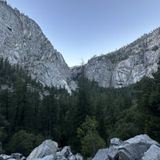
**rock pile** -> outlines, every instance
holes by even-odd
[[[157,142],[151,139],[148,135],[144,134],[145,135],[139,135],[125,141],[121,141],[120,139],[116,138],[111,139],[110,142],[110,147],[105,149],[100,149],[92,160],[160,160],[160,144]]]
[[[160,160],[160,144],[157,142],[151,139],[148,135],[144,134],[145,135],[139,135],[129,139],[125,141],[122,141],[118,138],[114,138],[110,140],[110,146],[111,147],[98,150],[98,151],[95,156],[92,160]],[[44,142],[33,150],[27,158],[22,155],[22,154],[18,153],[14,153],[10,155],[6,155],[2,154],[0,156],[0,160],[83,160],[83,157],[78,153],[74,155],[71,151],[71,148],[68,146],[63,147],[62,149],[58,148],[58,144],[55,142],[51,140],[45,140]]]
[[[44,142],[33,150],[27,158],[23,156],[19,153],[14,153],[9,156],[7,155],[0,155],[0,160],[83,160],[83,157],[79,154],[74,155],[71,151],[71,148],[68,146],[63,147],[65,148],[60,149],[58,148],[58,144],[55,142],[51,140],[45,140]]]

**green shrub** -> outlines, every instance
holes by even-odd
[[[35,146],[36,148],[36,144],[37,146],[39,142],[40,144],[41,142],[43,138],[43,137],[39,135],[37,136],[35,136],[35,135],[31,133],[27,133],[26,131],[22,130],[21,130],[17,132],[12,136],[10,141],[8,145],[9,149],[9,152],[13,153],[14,152],[19,152],[25,155],[26,156],[32,151]]]

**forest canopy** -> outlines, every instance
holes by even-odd
[[[17,65],[12,67],[7,60],[0,59],[0,140],[6,153],[21,152],[25,155],[28,155],[33,148],[42,142],[45,138],[50,138],[58,142],[61,146],[70,145],[75,152],[79,152],[88,157],[94,155],[98,149],[106,146],[110,138],[114,137],[118,137],[123,140],[142,133],[146,133],[154,139],[160,142],[160,79],[160,70],[154,74],[154,78],[150,78],[144,77],[141,81],[134,85],[127,87],[118,89],[110,88],[107,89],[99,87],[97,84],[86,79],[82,73],[81,77],[77,81],[79,88],[70,95],[64,88],[58,89],[51,87],[44,87],[39,83],[31,79],[25,71]]]

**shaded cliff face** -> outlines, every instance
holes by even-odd
[[[70,90],[75,88],[75,84],[71,79],[71,73],[69,68],[65,62],[61,54],[56,50],[55,50],[51,44],[42,32],[39,26],[32,20],[26,16],[20,13],[17,9],[12,9],[5,1],[0,1],[0,56],[8,59],[11,64],[18,64],[27,70],[28,70],[32,77],[43,84],[43,85],[61,87],[65,87],[70,93]]]
[[[160,30],[159,28],[150,33],[145,35],[140,38],[132,43],[116,51],[109,54],[96,57],[92,58],[88,62],[84,67],[84,72],[87,79],[97,81],[100,86],[105,87],[115,87],[117,88],[127,86],[141,80],[144,76],[152,77],[152,73],[156,72],[158,68],[158,64],[160,53]],[[80,74],[81,67],[74,67],[72,70],[72,75],[74,78]]]

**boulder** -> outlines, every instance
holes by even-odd
[[[83,158],[81,154],[77,153],[76,156],[75,154],[76,160],[83,160]]]
[[[105,160],[109,157],[108,156],[109,149],[108,148],[106,149],[99,149],[98,151],[92,160]]]
[[[129,160],[141,159],[146,151],[148,150],[150,146],[154,144],[158,145],[158,143],[150,138],[148,135],[144,134],[145,135],[139,135],[134,137],[127,140],[122,144],[118,147],[118,152],[117,156],[120,158],[118,159]]]
[[[49,155],[55,155],[58,148],[58,144],[55,142],[51,140],[45,140],[44,142],[33,150],[27,158],[27,160],[34,160],[32,159],[42,158]]]
[[[118,152],[118,148],[113,146],[109,148],[108,153],[108,159],[111,160],[115,160],[115,159],[117,156]]]
[[[152,145],[147,151],[148,152],[145,152],[143,157],[142,160],[160,160],[160,147],[156,145]]]
[[[145,157],[150,156],[151,157],[153,153],[153,157],[158,157],[160,154],[160,147],[159,143],[151,139],[148,135],[144,134],[143,135],[139,135],[129,139],[125,141],[121,141],[120,139],[116,138],[111,139],[110,142],[110,147],[105,149],[100,149],[92,160],[142,160],[142,156],[143,158],[143,160],[151,160],[153,159],[148,159]],[[156,154],[154,156],[154,149]],[[154,160],[160,160],[155,158]],[[150,151],[152,154],[150,155]],[[146,156],[143,155],[145,154]]]
[[[135,144],[139,143],[143,143],[149,145],[155,144],[158,145],[158,142],[157,142],[152,139],[147,135],[145,134],[141,134],[143,135],[139,135],[129,139],[123,142],[125,142],[131,144],[135,143]]]
[[[66,147],[62,147],[64,148],[60,151],[56,153],[56,160],[58,159],[59,160],[83,160],[83,157],[79,154],[73,155],[73,152],[72,154],[70,146],[64,146]]]
[[[145,144],[138,143],[136,144],[126,144],[119,148],[118,147],[118,152],[117,157],[118,155],[119,159],[126,160],[137,160],[135,159],[140,160],[143,156],[144,152],[146,152],[148,150],[149,146]]]
[[[17,153],[12,153],[11,155],[7,155],[3,154],[0,155],[0,160],[25,160],[27,159],[23,156],[21,155],[23,154]]]
[[[118,138],[112,138],[110,141],[110,145],[112,146],[116,146],[121,145],[123,141]]]
[[[13,158],[12,157],[8,155],[2,154],[0,156],[0,160],[5,160]]]
[[[70,155],[72,156],[68,157],[68,160],[77,160],[75,156],[74,155]]]
[[[20,160],[22,158],[22,154],[18,153],[13,153],[12,152],[11,157],[17,160]]]
[[[71,150],[70,146],[64,146],[66,147],[62,147],[64,148],[60,151],[61,155],[65,157],[66,158],[67,158],[73,155],[71,151]]]
[[[56,160],[67,160],[61,153],[60,151],[56,153]]]

